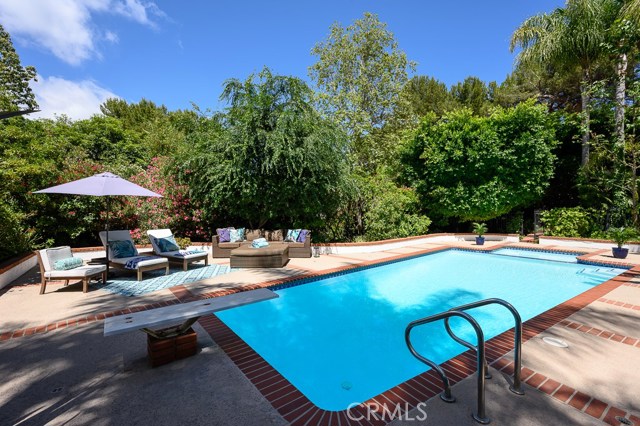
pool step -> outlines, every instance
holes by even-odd
[[[585,268],[577,272],[577,274],[583,275],[596,278],[610,278],[616,275],[617,270],[614,268],[597,268],[592,270],[587,268]]]

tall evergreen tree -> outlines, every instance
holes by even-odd
[[[33,93],[29,85],[29,81],[35,79],[36,73],[36,69],[32,66],[22,67],[19,56],[15,50],[9,34],[0,24],[0,110],[7,111],[14,111],[22,109],[36,110],[38,106]]]

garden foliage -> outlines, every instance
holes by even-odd
[[[554,150],[555,144],[553,125],[543,107],[526,102],[509,109],[497,109],[488,117],[476,116],[466,109],[453,111],[438,119],[433,115],[427,115],[416,133],[405,144],[400,158],[406,167],[404,173],[406,180],[415,186],[423,207],[430,217],[442,219],[455,218],[465,221],[491,219],[532,203],[542,196],[553,174]]]

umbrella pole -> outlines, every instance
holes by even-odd
[[[106,221],[105,225],[106,239],[106,245],[105,249],[106,253],[106,281],[108,281],[109,275],[109,218],[110,202],[110,198],[108,195],[106,198]]]

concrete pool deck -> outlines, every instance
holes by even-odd
[[[85,295],[79,285],[48,285],[46,295],[39,295],[38,271],[31,271],[0,292],[0,373],[5,380],[0,385],[0,424],[88,424],[177,424],[332,424],[345,423],[343,418],[303,410],[297,415],[283,415],[282,406],[265,397],[263,388],[254,384],[211,336],[212,323],[203,320],[198,327],[200,354],[153,370],[146,363],[145,334],[139,333],[103,338],[101,318],[115,313],[154,308],[181,300],[215,296],[238,289],[288,281],[293,278],[388,260],[447,247],[479,248],[468,241],[450,244],[434,243],[414,244],[379,252],[330,255],[307,259],[292,259],[285,268],[270,270],[244,270],[136,297],[126,297],[91,288]],[[613,425],[616,414],[640,424],[640,402],[636,396],[640,373],[634,366],[640,362],[640,334],[640,279],[628,273],[627,278],[602,289],[597,297],[529,338],[523,346],[523,365],[528,373],[525,397],[518,397],[506,390],[501,373],[494,371],[495,379],[487,382],[487,414],[494,419],[493,424],[600,424],[604,420]],[[475,378],[463,376],[453,390],[460,402],[446,405],[437,398],[428,399],[426,420],[395,420],[399,424],[477,424],[470,417],[475,399]],[[595,262],[614,263],[609,250],[575,249]],[[569,348],[557,348],[543,343],[543,336],[557,337],[567,341]],[[509,353],[493,361],[493,366],[509,370]],[[640,265],[640,254],[630,254],[624,264]],[[516,243],[507,246],[540,249],[539,245]],[[502,242],[486,242],[484,248],[504,246]],[[372,424],[385,424],[373,418]],[[223,264],[229,260],[213,259]]]

